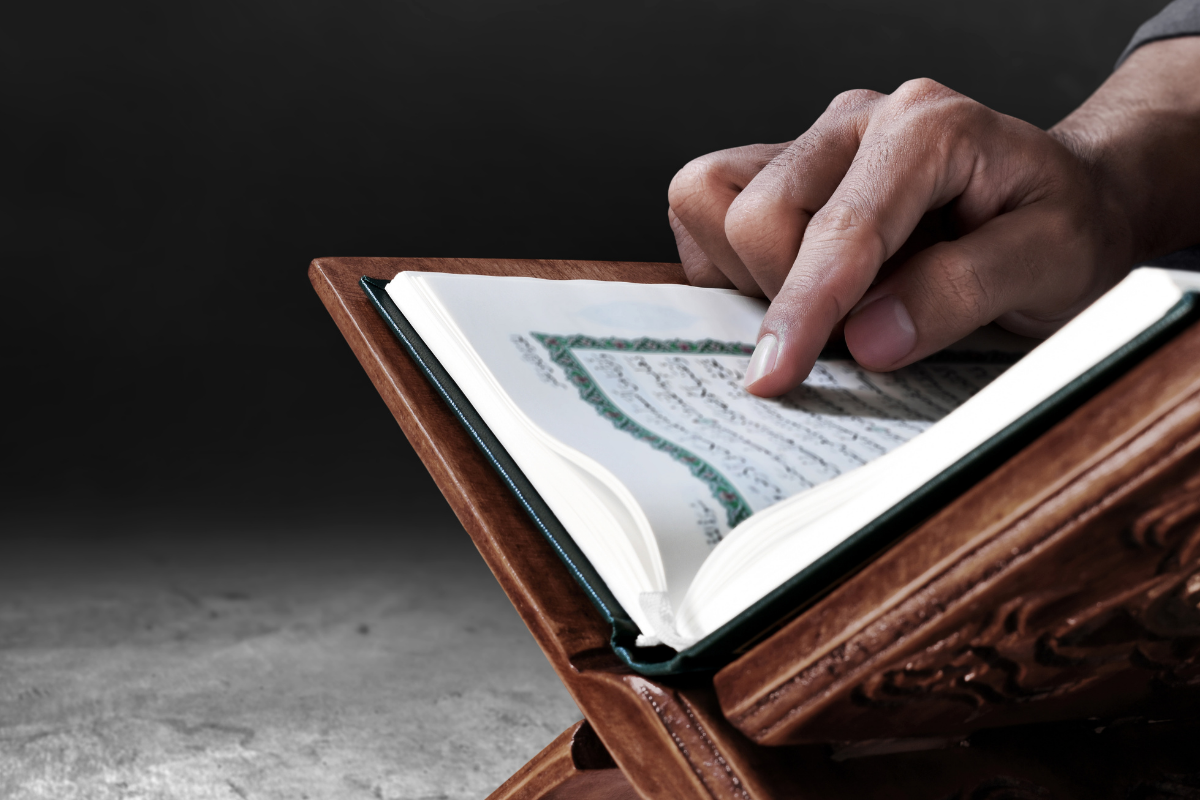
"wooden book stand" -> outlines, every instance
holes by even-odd
[[[357,282],[363,275],[386,280],[402,270],[683,283],[680,265],[596,262],[335,258],[313,261],[309,277],[338,326],[491,569],[585,716],[497,790],[491,800],[550,798],[663,798],[963,800],[1046,798],[1200,798],[1200,362],[1200,325],[1185,331],[892,547],[714,675],[651,680],[627,670],[608,649],[609,631],[560,561],[367,301]]]

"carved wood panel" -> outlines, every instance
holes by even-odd
[[[961,704],[974,714],[999,704],[1032,703],[1081,690],[1118,672],[1133,669],[1148,672],[1150,683],[1169,689],[1200,686],[1200,477],[1193,475],[1122,527],[1108,516],[1076,537],[1119,537],[1126,560],[1104,576],[1092,570],[1057,575],[1051,585],[1013,597],[994,610],[974,616],[953,632],[902,663],[874,673],[856,689],[855,701],[864,705],[903,705],[933,698]],[[1129,585],[1133,565],[1154,561],[1148,576]]]
[[[1171,688],[1200,684],[1200,512],[1200,476],[1193,476],[1122,530],[1097,533],[1120,536],[1135,560],[1150,554],[1157,562],[1152,575],[1131,586],[1067,576],[1058,585],[1012,598],[994,611],[978,616],[902,665],[881,671],[863,683],[856,695],[858,702],[891,704],[934,695],[978,709],[990,704],[1030,702],[1083,688],[1115,671],[1133,668],[1151,671],[1154,682]]]

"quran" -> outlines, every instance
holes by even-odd
[[[781,398],[761,399],[740,386],[767,303],[731,291],[683,286],[404,272],[388,283],[364,278],[362,288],[471,434],[613,628],[612,649],[645,675],[715,666],[756,640],[912,528],[1194,319],[1196,275],[1141,268],[1041,344],[988,327],[946,350],[893,373],[868,373],[836,346],[828,347],[804,384]]]

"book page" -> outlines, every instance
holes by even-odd
[[[741,386],[766,303],[732,293],[690,287],[573,281],[563,282],[429,274],[421,276],[513,401],[542,430],[602,465],[629,490],[650,523],[660,550],[670,598],[677,604],[712,547],[753,514],[873,460],[917,436],[1003,372],[1016,355],[991,353],[948,354],[890,374],[868,373],[849,359],[821,360],[803,385],[784,397],[767,400],[748,394]]]
[[[582,399],[619,430],[688,466],[696,479],[706,484],[720,512],[705,506],[705,538],[715,545],[728,530],[759,510],[865,464],[916,436],[999,375],[1009,361],[966,353],[935,363],[921,363],[890,374],[869,373],[850,360],[819,360],[805,384],[781,398],[762,399],[741,388],[752,347],[748,344],[642,338],[636,340],[555,335],[533,332],[529,336],[542,344]]]
[[[920,436],[881,459],[770,507],[724,539],[695,577],[685,602],[674,605],[674,631],[684,647],[701,640],[816,562],[849,537],[1000,435],[1011,445],[1019,443],[1041,424],[1036,415],[1040,412],[1055,414],[1050,403],[1080,401],[1067,399],[1071,391],[1088,391],[1082,385],[1107,358],[1127,358],[1139,338],[1160,323],[1178,325],[1191,318],[1195,300],[1185,298],[1185,292],[1200,293],[1200,275],[1143,268],[1134,270],[1128,277],[975,395]]]

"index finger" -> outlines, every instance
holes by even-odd
[[[851,166],[830,199],[810,220],[796,259],[778,295],[773,300],[761,326],[757,346],[744,382],[751,393],[769,397],[784,393],[804,381],[837,323],[846,316],[869,288],[884,261],[896,252],[916,227],[926,211],[941,206],[962,192],[971,177],[975,154],[967,137],[958,136],[943,115],[925,113],[930,101],[959,96],[930,81],[914,81],[901,86],[886,102],[875,107]],[[910,318],[907,326],[916,334]]]

